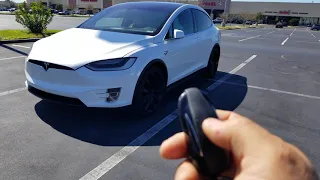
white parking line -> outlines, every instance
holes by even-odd
[[[149,129],[137,138],[124,147],[95,168],[91,171],[79,179],[82,180],[97,180],[123,160],[128,156],[138,149],[138,148],[146,142],[161,130],[178,117],[178,113],[176,109],[166,117]],[[228,79],[231,75],[235,73],[243,67],[249,62],[254,59],[257,55],[253,55],[243,63],[238,66],[220,79],[222,82]],[[208,89],[212,89],[213,90],[217,87],[222,83],[217,81],[207,88]]]
[[[2,58],[1,57],[0,61],[5,60],[15,59],[22,58],[27,57],[25,56],[16,56],[16,57]]]
[[[317,37],[307,29],[306,30],[315,38]]]
[[[295,41],[297,42],[308,43],[312,43],[319,44],[320,46],[319,42],[314,42],[302,41]]]
[[[257,36],[255,36],[243,39],[239,40],[239,42],[251,39],[256,38],[261,36],[259,35]]]
[[[262,90],[274,92],[285,94],[297,96],[308,98],[315,99],[319,99],[320,101],[320,97],[319,96],[307,95],[308,94],[295,93],[293,92],[280,90],[267,88],[257,86],[249,85],[240,84],[238,83],[228,82],[222,81],[224,82],[220,82],[222,83],[234,85],[239,86],[248,87],[250,88]],[[220,81],[219,79],[218,81]]]
[[[30,49],[30,47],[26,46],[13,44],[12,46],[16,47],[27,48],[25,49]]]
[[[3,92],[0,92],[0,97],[3,96],[14,93],[26,90],[26,87],[22,88],[20,88],[16,89]]]
[[[296,30],[296,27],[294,30],[290,35],[291,37],[292,35]]]
[[[289,37],[285,39],[281,44],[282,45],[284,45],[289,38]]]
[[[269,34],[276,32],[274,31],[272,31],[270,32],[266,33]]]
[[[288,60],[283,56],[285,55],[281,55],[281,58],[286,59],[284,60]]]

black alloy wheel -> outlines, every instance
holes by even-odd
[[[134,94],[133,101],[133,105],[134,113],[140,116],[149,116],[155,113],[161,104],[163,98],[165,93],[166,86],[166,82],[165,77],[162,71],[159,67],[152,67],[145,71],[147,72],[142,74],[142,76],[138,81],[136,89]]]
[[[206,77],[209,78],[213,78],[215,75],[217,71],[219,62],[220,54],[220,49],[216,47],[214,47],[210,55],[207,67],[206,68]]]

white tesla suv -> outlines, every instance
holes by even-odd
[[[35,42],[25,62],[26,85],[31,93],[43,99],[75,105],[83,105],[89,107],[108,107],[112,108],[132,105],[136,112],[142,115],[150,115],[156,111],[164,94],[166,87],[200,70],[204,70],[209,77],[213,77],[217,70],[220,54],[220,40],[221,34],[205,11],[196,5],[162,2],[131,2],[115,5],[103,10],[77,27],[66,30]]]

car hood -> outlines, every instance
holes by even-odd
[[[135,50],[153,43],[153,37],[151,36],[104,31],[86,29],[76,28],[72,28],[53,35],[35,42],[30,53],[29,54],[28,59],[33,59],[66,66],[76,69],[77,68],[94,61],[108,59],[124,57],[127,54]]]

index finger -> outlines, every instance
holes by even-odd
[[[232,111],[224,110],[217,109],[216,111],[218,118],[218,119],[222,120],[226,120],[229,119],[230,115],[231,115]]]
[[[174,135],[163,142],[160,147],[160,156],[166,159],[178,159],[187,157],[187,143],[188,139],[187,135],[183,132],[181,132]]]

